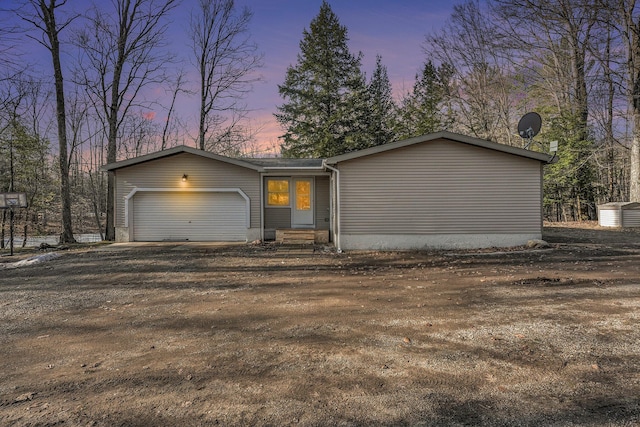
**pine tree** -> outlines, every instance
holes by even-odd
[[[399,118],[397,132],[401,138],[408,138],[440,131],[449,127],[450,123],[444,104],[448,92],[451,69],[445,65],[438,68],[429,61],[424,64],[421,74],[416,76],[415,82],[412,91],[404,96],[399,111]]]
[[[311,21],[309,30],[304,30],[296,65],[288,67],[284,83],[279,86],[279,92],[286,102],[279,107],[275,116],[286,132],[283,136],[282,155],[289,157],[328,157],[356,149],[363,142],[364,136],[361,132],[363,116],[367,113],[361,106],[365,105],[366,83],[360,68],[362,55],[355,56],[350,53],[347,44],[347,28],[342,25],[326,1],[321,6],[319,14]]]
[[[382,63],[382,59],[379,54],[376,59],[376,66],[368,86],[369,108],[368,132],[370,136],[370,146],[375,146],[394,141],[397,138],[394,129],[396,118],[395,113],[396,107],[392,97],[392,88],[388,76],[386,67]]]

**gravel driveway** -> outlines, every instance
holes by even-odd
[[[0,426],[119,426],[300,425],[304,426],[359,425],[633,426],[640,422],[640,232],[574,227],[546,227],[544,237],[552,246],[546,249],[410,252],[358,252],[339,254],[319,248],[315,250],[262,245],[161,244],[80,246],[40,262],[8,269],[18,258],[0,257]]]

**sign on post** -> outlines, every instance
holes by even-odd
[[[27,198],[26,193],[0,193],[0,209],[23,208],[27,208]]]
[[[13,192],[11,193],[0,193],[0,209],[10,209],[10,255],[13,256],[14,252],[14,208],[23,208],[27,207],[27,200],[26,193],[17,193]]]

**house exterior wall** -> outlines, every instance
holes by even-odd
[[[542,226],[542,162],[514,155],[452,141],[436,140],[341,162],[337,166],[340,172],[340,236],[342,249],[410,249],[433,248],[468,248],[521,245],[534,238],[541,238]]]
[[[330,176],[318,176],[315,181],[316,201],[315,205],[316,225],[316,229],[323,230],[330,230]]]
[[[286,208],[278,207],[265,207],[265,218],[264,225],[265,229],[271,229],[275,231],[275,229],[282,229],[291,228],[291,208],[287,207]]]
[[[182,153],[127,167],[116,170],[116,208],[115,219],[116,231],[119,241],[126,241],[130,237],[125,225],[125,197],[137,188],[161,188],[190,191],[198,189],[225,188],[239,188],[250,198],[250,227],[247,232],[247,239],[251,241],[260,238],[260,177],[257,171],[227,163],[194,155],[189,153]],[[188,175],[187,182],[182,182],[183,173]]]

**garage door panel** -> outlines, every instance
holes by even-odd
[[[133,217],[134,241],[161,241],[166,240],[185,241],[246,241],[246,201],[238,193],[232,192],[225,193],[219,192],[193,192],[187,193],[173,192],[140,192],[133,197]]]

